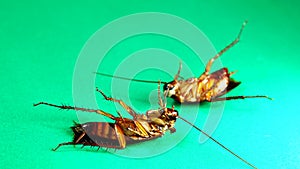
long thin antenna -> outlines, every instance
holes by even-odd
[[[226,150],[239,159],[245,163],[253,168],[257,169],[257,167],[255,167],[255,166],[244,159],[229,149],[215,139],[213,138],[208,134],[196,126],[191,123],[185,119],[179,116],[177,117],[181,119],[192,126],[205,135],[210,139],[219,145]]]
[[[108,74],[103,73],[95,72],[96,74],[108,77],[116,78],[126,80],[138,82],[153,83],[157,83],[155,84],[159,83],[159,82],[159,81],[154,81],[146,80],[134,79],[118,76],[116,76]],[[166,82],[160,81],[160,84],[161,83],[166,84],[168,83]]]

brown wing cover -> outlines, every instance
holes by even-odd
[[[210,75],[211,78],[215,79],[215,83],[216,93],[212,98],[215,98],[223,95],[227,93],[238,86],[241,82],[235,81],[234,79],[230,78],[230,73],[229,75],[228,70],[227,68],[223,68],[215,72]],[[227,83],[226,84],[225,86],[221,86],[221,82],[223,81]]]
[[[128,136],[125,136],[123,132],[122,134],[120,131],[116,131],[116,128],[115,123],[97,122],[87,122],[89,123],[79,124],[75,124],[75,126],[71,127],[74,133],[73,143],[80,144],[90,146],[95,146],[111,148],[121,149],[125,148],[126,145],[133,144],[150,140],[154,139],[159,137],[160,136],[156,136],[148,138],[142,138],[138,140],[133,139]],[[116,132],[118,132],[118,137],[116,133]]]
[[[212,99],[220,96],[223,95],[228,92],[228,87],[230,83],[230,75],[227,68],[223,68],[221,69],[216,71],[211,74],[206,78],[202,81],[199,82],[199,92],[201,93],[200,99],[201,97],[200,101],[211,101]]]

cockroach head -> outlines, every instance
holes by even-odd
[[[176,121],[179,116],[178,111],[175,110],[173,106],[172,108],[166,108],[165,112],[163,113],[165,113],[164,116],[166,116],[162,118],[166,123],[168,127],[168,128],[170,131],[172,133],[176,131],[175,127],[174,129],[175,123]]]
[[[164,95],[168,96],[166,97],[171,97],[175,95],[177,90],[178,90],[179,86],[177,85],[179,85],[177,81],[178,80],[175,80],[168,83],[165,83],[163,87],[164,93]]]
[[[176,121],[176,119],[177,119],[179,115],[178,111],[174,109],[174,107],[170,108],[166,108],[164,112],[164,117],[165,115],[168,120],[172,120]]]

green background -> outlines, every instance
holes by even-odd
[[[260,168],[300,168],[299,123],[298,99],[300,81],[299,76],[300,71],[299,66],[299,1],[232,1],[228,2],[212,1],[208,2],[200,1],[133,1],[86,1],[79,3],[72,1],[53,1],[49,2],[31,1],[24,2],[20,1],[0,2],[0,36],[1,40],[0,55],[0,76],[1,80],[0,95],[1,131],[0,168],[135,168],[246,168],[247,166],[211,141],[199,144],[199,132],[192,130],[183,141],[166,153],[150,158],[134,159],[122,157],[102,151],[96,152],[88,148],[83,149],[70,147],[65,147],[56,153],[51,151],[58,143],[71,140],[72,134],[68,128],[77,117],[75,112],[66,112],[47,107],[33,107],[32,104],[39,101],[48,101],[54,103],[64,103],[72,105],[72,84],[73,72],[77,58],[85,42],[100,28],[106,24],[120,17],[139,12],[161,12],[176,15],[191,22],[204,32],[214,45],[217,50],[221,49],[235,37],[238,29],[244,19],[248,19],[249,23],[244,32],[241,43],[221,58],[223,64],[231,70],[239,70],[234,78],[244,83],[228,95],[247,95],[266,94],[276,99],[272,101],[260,99],[232,101],[226,102],[224,114],[218,127],[212,136],[237,153]],[[196,124],[200,127],[207,115],[205,111],[210,105],[204,103],[203,112],[199,112]],[[175,44],[166,44],[166,49],[172,49],[184,60],[186,54],[179,52],[181,46],[167,46]],[[100,109],[115,112],[111,104],[102,104]],[[125,53],[130,49],[125,46],[117,49],[119,53]],[[144,93],[151,90],[153,86],[145,84]],[[149,74],[142,77],[146,79],[152,79],[158,76]],[[139,43],[135,41],[127,44],[136,47]],[[103,87],[103,91],[109,91],[109,83]],[[160,148],[159,140],[155,140],[157,146],[149,148]],[[203,69],[194,70],[194,74],[200,74]],[[190,66],[198,67],[193,62],[189,62]],[[139,99],[143,98],[142,93],[137,93]],[[147,110],[138,106],[141,112]],[[174,64],[174,73],[178,66]],[[150,39],[144,38],[145,42]]]

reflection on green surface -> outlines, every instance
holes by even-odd
[[[217,1],[203,2],[136,2],[113,1],[109,2],[86,2],[78,3],[69,1],[33,2],[0,2],[0,31],[1,43],[0,58],[1,64],[0,75],[2,84],[0,90],[2,132],[0,164],[0,168],[90,168],[94,167],[109,168],[180,168],[246,168],[244,164],[210,141],[200,144],[198,131],[193,130],[177,145],[169,151],[158,156],[142,159],[134,159],[121,157],[102,151],[96,152],[88,148],[84,149],[69,147],[57,152],[49,151],[59,143],[71,139],[72,135],[69,127],[77,117],[75,112],[67,112],[46,108],[32,108],[32,102],[44,101],[72,104],[72,88],[73,72],[78,55],[88,38],[102,26],[120,17],[139,12],[163,12],[181,17],[192,23],[205,33],[217,50],[221,49],[231,41],[243,20],[248,19],[249,23],[246,28],[240,43],[221,57],[222,64],[232,71],[239,70],[233,77],[243,83],[227,95],[249,95],[264,94],[274,97],[274,101],[259,99],[226,102],[222,118],[213,136],[225,145],[260,168],[299,168],[299,133],[297,99],[299,91],[299,61],[298,57],[299,35],[299,1],[243,1],[221,2]],[[203,64],[189,59],[194,55],[187,47],[175,41],[142,36],[131,39],[112,49],[107,55],[107,62],[101,69],[113,72],[108,58],[116,58],[116,62],[111,65],[118,64],[117,59],[126,57],[137,49],[152,48],[164,49],[173,53],[186,62],[195,76],[203,72]],[[141,112],[149,109],[148,98],[143,97],[157,88],[155,84],[130,84],[130,97],[134,106]],[[210,104],[208,103],[200,106],[195,124],[201,128],[207,117]],[[106,103],[97,96],[98,104],[100,108],[109,112],[115,112],[115,107]],[[141,72],[137,77],[152,79],[160,76],[150,72]],[[96,84],[109,93],[111,81],[106,78],[105,84]],[[148,148],[159,148],[159,139]],[[162,74],[162,78],[170,79],[170,75]],[[177,71],[179,65],[175,64],[173,73]],[[214,71],[221,67],[213,67]],[[95,115],[92,119],[100,119]],[[86,76],[95,76],[92,73]]]

